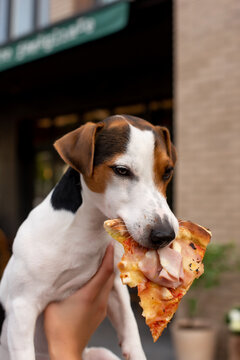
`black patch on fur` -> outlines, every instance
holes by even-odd
[[[129,140],[130,134],[130,129],[129,124],[141,130],[145,130],[152,131],[155,137],[160,135],[157,134],[153,125],[143,119],[133,116],[123,114],[125,115],[117,115],[106,118],[103,122],[105,125],[99,132],[99,134],[97,134],[95,146],[94,166],[100,165],[105,161],[118,154],[122,154],[126,151]],[[116,120],[119,121],[121,126],[111,126]],[[123,123],[125,118],[125,124]]]
[[[127,121],[125,126],[109,128],[107,127],[102,129],[97,136],[95,146],[94,167],[99,165],[103,163],[107,160],[118,154],[123,154],[126,150],[129,139],[129,127]]]
[[[75,214],[82,203],[80,175],[77,171],[70,167],[68,169],[54,189],[51,198],[51,204],[55,210],[60,210],[62,209],[70,211]]]
[[[1,303],[0,304],[0,332],[1,334],[3,322],[5,318],[5,311]]]

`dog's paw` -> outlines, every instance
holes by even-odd
[[[124,344],[124,342],[121,346],[122,350],[122,354],[123,354],[125,360],[147,360],[145,355],[143,351],[141,346],[138,344],[139,345],[134,345]]]
[[[143,353],[136,353],[136,351],[133,351],[133,353],[127,352],[123,352],[123,356],[125,360],[147,360],[145,354]]]
[[[120,360],[118,357],[109,350],[104,348],[98,347],[93,347],[91,348],[86,348],[83,353],[83,360]]]

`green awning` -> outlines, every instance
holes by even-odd
[[[2,71],[16,66],[25,63],[74,47],[87,42],[92,41],[119,31],[127,25],[129,16],[129,3],[121,1],[112,5],[98,9],[90,13],[76,17],[50,27],[40,32],[35,33],[24,38],[1,47],[0,48],[0,71]]]

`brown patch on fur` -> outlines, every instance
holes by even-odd
[[[113,115],[115,116],[111,116],[104,120],[104,121],[109,129],[119,127],[123,127],[127,125],[127,122],[125,116],[121,115]]]
[[[163,139],[166,147],[168,156],[170,157],[174,165],[175,165],[177,158],[176,150],[174,145],[172,144],[169,131],[166,127],[159,126],[155,126],[155,130],[158,135]]]
[[[150,123],[147,121],[141,118],[129,115],[122,115],[126,120],[128,123],[137,128],[141,130],[148,130],[156,132],[155,131],[155,126]]]
[[[95,140],[98,132],[103,128],[104,124],[100,122],[96,124],[90,122],[65,135],[56,141],[54,145],[59,154],[66,163],[76,170],[83,174],[87,176],[91,176],[93,169],[93,165],[95,145]]]
[[[170,181],[172,176],[167,180],[163,180],[163,176],[167,168],[174,167],[176,160],[176,153],[175,148],[171,142],[170,134],[167,128],[159,126],[155,126],[155,139],[154,162],[154,180],[160,192],[166,197],[166,192],[167,186]]]
[[[111,168],[112,164],[113,166],[116,160],[121,154],[118,154],[109,160],[95,167],[94,169],[93,176],[89,177],[84,176],[84,180],[90,190],[97,193],[104,193],[107,186],[110,181],[110,180],[113,175],[113,171]]]
[[[166,151],[166,147],[162,145],[160,141],[157,141],[156,144],[154,152],[154,181],[159,191],[166,197],[166,192],[167,186],[171,179],[171,177],[166,181],[163,180],[163,176],[165,172],[168,167],[173,167],[174,165],[171,159],[168,155]]]

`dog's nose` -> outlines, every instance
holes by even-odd
[[[174,230],[169,226],[161,226],[161,227],[153,229],[150,234],[150,239],[154,247],[160,248],[164,247],[170,243],[175,237],[176,236]]]

